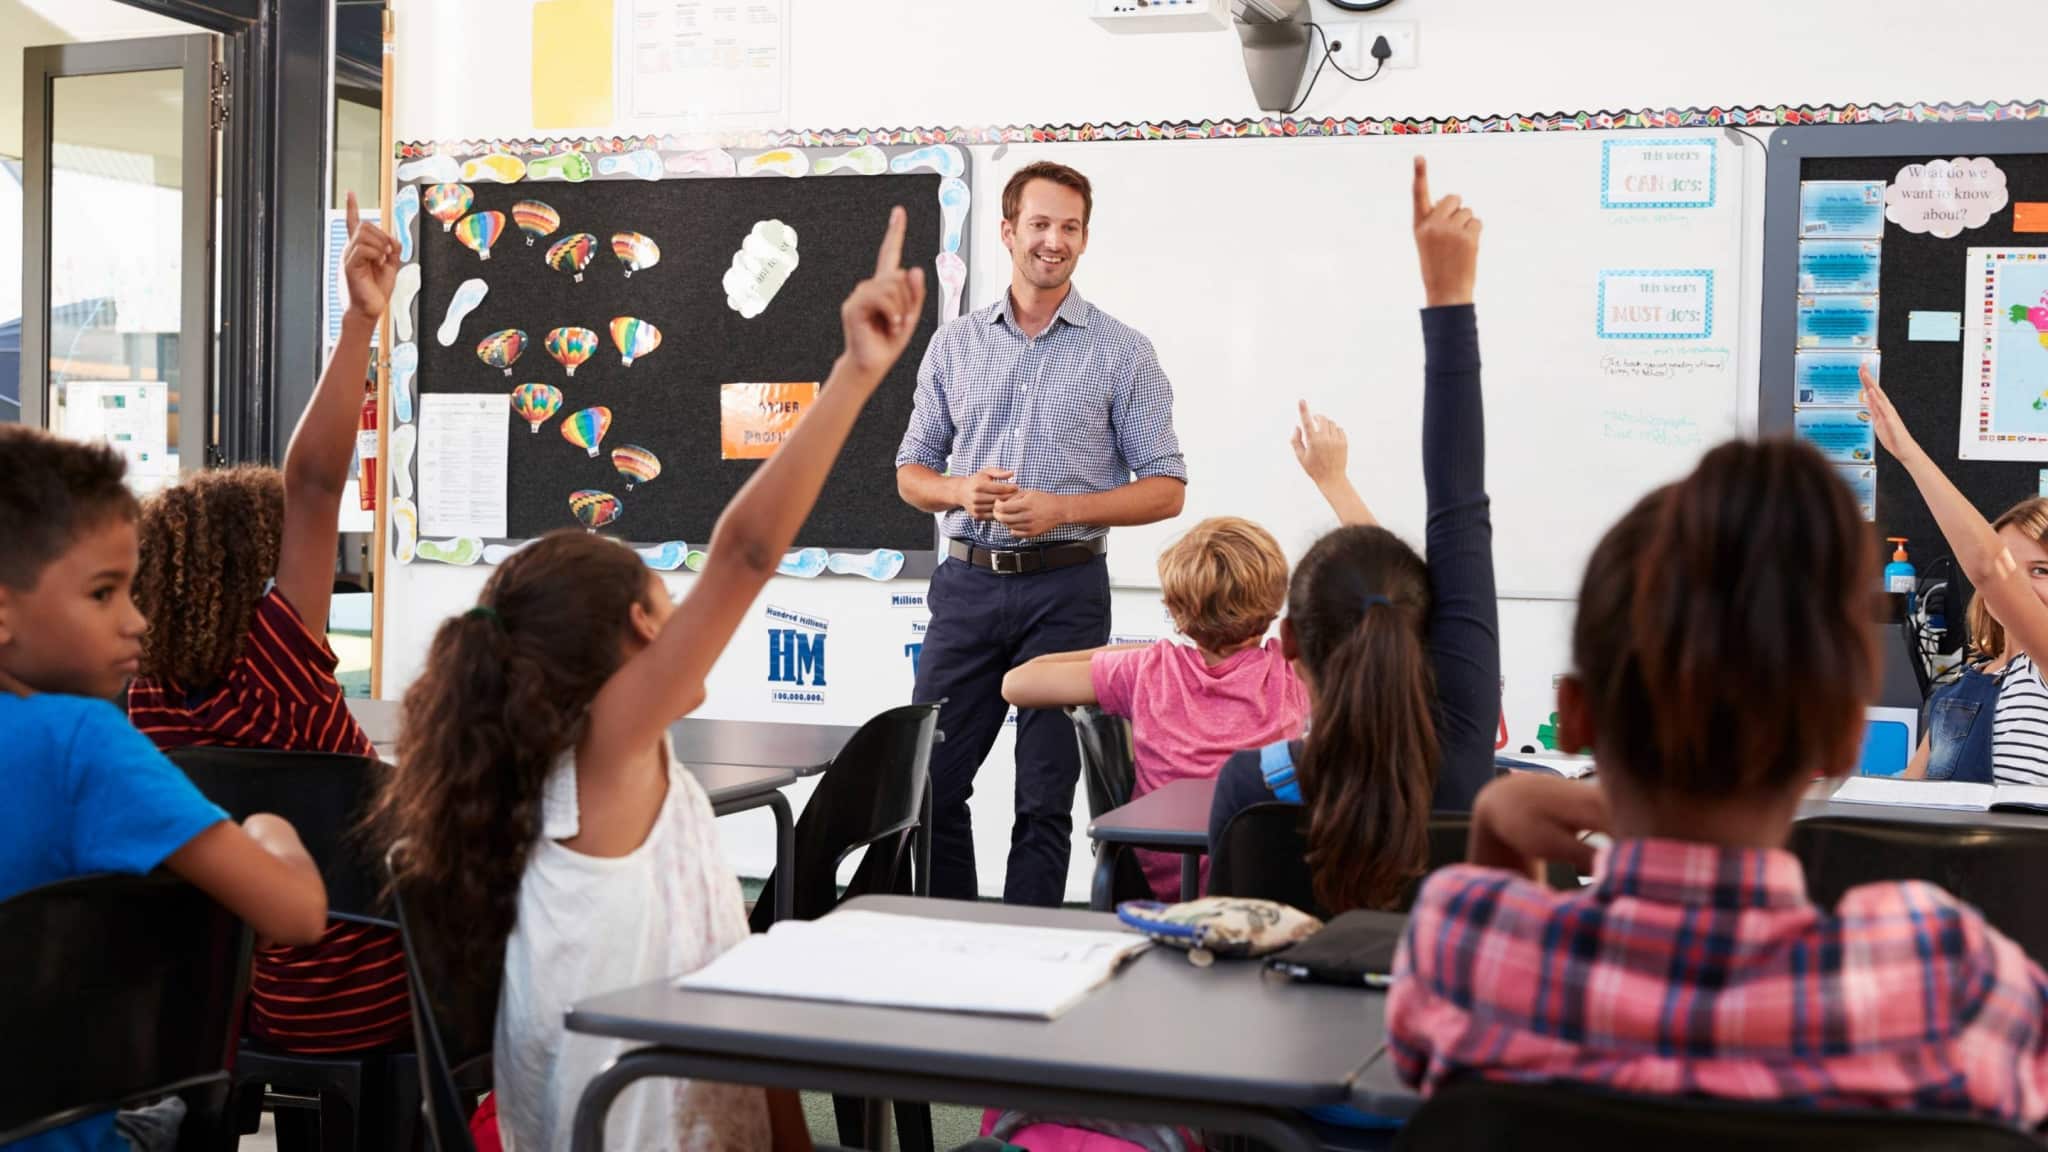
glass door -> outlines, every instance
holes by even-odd
[[[65,435],[110,441],[128,457],[132,486],[145,493],[206,465],[210,442],[214,319],[215,140],[227,107],[215,36],[198,35],[29,48],[24,54],[22,419]]]

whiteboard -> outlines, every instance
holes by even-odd
[[[1157,586],[1156,555],[1200,518],[1234,513],[1262,522],[1296,559],[1335,522],[1287,446],[1300,397],[1348,430],[1353,481],[1382,522],[1421,549],[1425,515],[1420,450],[1423,351],[1417,310],[1423,302],[1411,231],[1411,157],[1428,156],[1435,194],[1461,193],[1486,222],[1477,290],[1498,585],[1503,598],[1573,598],[1588,553],[1612,522],[1647,490],[1685,473],[1707,449],[1738,431],[1741,407],[1745,146],[1714,130],[1657,132],[1519,133],[1297,140],[1149,141],[1008,146],[988,157],[980,176],[990,198],[1019,166],[1042,159],[1072,164],[1092,179],[1096,198],[1090,240],[1073,280],[1087,299],[1151,338],[1175,389],[1175,419],[1191,479],[1180,518],[1111,533],[1111,579],[1121,586]],[[1710,208],[1603,208],[1603,142],[1665,138],[1705,141],[1714,150],[1715,194]],[[1599,330],[1603,271],[1696,270],[1712,273],[1711,333],[1692,339],[1604,339]]]

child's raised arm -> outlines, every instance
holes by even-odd
[[[1373,526],[1377,520],[1348,477],[1348,438],[1342,427],[1327,416],[1312,413],[1306,401],[1298,401],[1299,422],[1292,436],[1292,447],[1298,462],[1344,526]]]
[[[2029,584],[2035,574],[2023,571],[1990,523],[1954,485],[1915,440],[1866,364],[1858,368],[1876,439],[1901,463],[1913,480],[1955,556],[1956,563],[2006,631],[2011,642],[2038,662],[2048,658],[2048,610]]]
[[[926,304],[924,269],[901,267],[906,214],[899,208],[892,210],[873,277],[858,284],[841,307],[845,346],[818,398],[789,437],[730,502],[713,531],[704,568],[656,638],[613,676],[595,698],[578,752],[579,773],[604,772],[627,761],[704,700],[704,679],[808,516],[820,490],[863,405],[905,349]]]
[[[295,430],[283,464],[284,513],[276,578],[277,587],[315,636],[325,629],[333,587],[340,503],[348,481],[373,334],[387,306],[399,267],[398,245],[375,225],[361,223],[354,193],[347,194],[348,244],[342,257],[349,302],[342,321],[340,339]]]

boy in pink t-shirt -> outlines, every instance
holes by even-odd
[[[1020,707],[1065,707],[1089,703],[1131,720],[1135,748],[1137,796],[1184,777],[1213,777],[1232,752],[1298,736],[1311,707],[1307,691],[1275,641],[1264,637],[1284,606],[1288,571],[1284,554],[1271,534],[1247,519],[1224,517],[1201,521],[1160,557],[1159,572],[1166,606],[1177,628],[1194,646],[1167,640],[1040,657],[1012,670],[1004,680],[1004,698]],[[1178,900],[1180,867],[1177,856],[1141,851],[1138,855],[1156,898]]]

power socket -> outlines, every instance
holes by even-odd
[[[1384,66],[1389,69],[1411,69],[1418,66],[1418,25],[1412,21],[1336,21],[1323,23],[1324,32],[1332,44],[1338,45],[1333,54],[1333,63],[1356,75],[1364,75],[1373,71],[1377,63],[1370,52],[1376,37],[1385,36],[1393,53]]]

